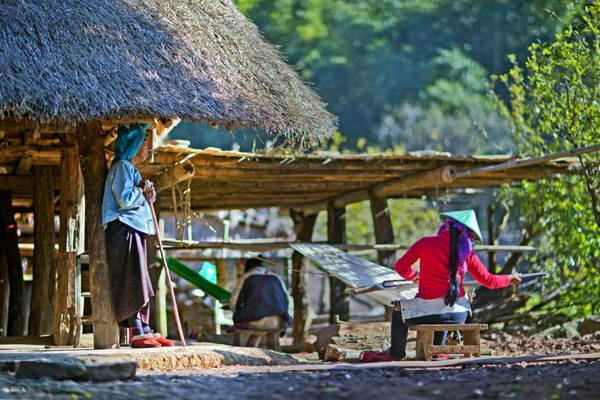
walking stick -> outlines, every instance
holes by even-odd
[[[155,211],[152,202],[148,200],[148,202],[152,216],[157,239],[159,246],[160,254],[163,261],[163,266],[165,270],[166,275],[175,318],[175,320],[180,340],[182,343],[183,347],[186,347],[186,343],[182,328],[181,323],[179,316],[177,304],[171,280],[170,273],[165,254],[160,236],[158,223]]]

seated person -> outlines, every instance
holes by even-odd
[[[233,312],[234,330],[241,329],[283,329],[290,324],[292,319],[288,312],[289,300],[282,280],[262,266],[262,261],[256,257],[246,261],[245,272],[238,281],[229,302],[229,306]],[[260,338],[250,337],[247,345],[255,347],[259,345]]]
[[[412,245],[409,249],[396,263],[394,268],[404,279],[418,282],[418,292],[416,296],[426,303],[429,314],[411,318],[403,318],[401,310],[393,311],[391,329],[391,346],[388,353],[362,352],[361,361],[385,361],[406,359],[405,351],[409,326],[420,324],[461,324],[465,323],[470,307],[462,284],[465,273],[469,272],[477,282],[490,289],[496,289],[518,284],[521,279],[520,274],[514,273],[510,275],[494,275],[489,273],[473,250],[473,241],[481,242],[482,238],[475,214],[473,210],[441,213],[442,223],[436,236],[424,237]],[[447,332],[436,332],[434,336],[434,345],[445,344]],[[410,267],[420,259],[420,273]],[[448,355],[438,355],[438,358],[448,358]]]

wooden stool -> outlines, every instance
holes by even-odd
[[[464,354],[466,358],[473,356],[478,357],[481,355],[480,346],[480,330],[488,330],[488,324],[423,324],[421,325],[415,325],[409,328],[412,331],[417,331],[416,354],[416,360],[431,360],[432,354]],[[463,345],[433,345],[434,333],[439,331],[459,331],[463,333]]]
[[[277,351],[281,351],[279,340],[281,329],[264,329],[260,330],[256,329],[242,329],[234,332],[234,346],[246,347],[248,340],[252,336],[258,336],[260,341],[264,337],[266,337],[266,347],[273,350]]]

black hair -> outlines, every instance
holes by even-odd
[[[455,226],[453,222],[449,222],[450,238],[449,265],[450,275],[450,279],[449,287],[444,299],[444,304],[451,307],[455,304],[459,294],[459,288],[457,272],[458,268],[458,252],[460,231]]]
[[[262,266],[263,263],[261,259],[257,258],[251,258],[246,261],[244,271],[245,273],[248,272],[254,268]]]

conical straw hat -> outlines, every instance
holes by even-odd
[[[441,213],[439,218],[445,219],[446,217],[454,220],[462,224],[475,233],[479,240],[478,241],[482,243],[483,239],[477,220],[474,210],[469,210],[457,211]]]

